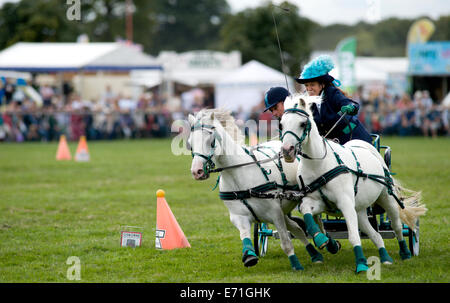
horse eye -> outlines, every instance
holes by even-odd
[[[299,125],[303,128],[306,127],[306,122],[304,122]]]

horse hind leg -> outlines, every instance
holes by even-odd
[[[353,251],[355,256],[356,268],[356,274],[368,270],[367,261],[363,253],[361,245],[361,240],[359,235],[358,226],[358,217],[355,208],[355,202],[348,196],[342,195],[337,202],[337,206],[341,211],[345,219],[347,227],[348,233],[348,238],[353,247]]]
[[[368,235],[368,236],[377,248],[379,252],[381,262],[384,264],[393,264],[393,259],[389,255],[385,249],[384,242],[380,234],[373,228],[368,219],[367,215],[367,211],[365,209],[357,212],[358,218],[358,224],[361,231]]]
[[[310,256],[313,263],[323,263],[323,257],[321,253],[317,251],[314,247],[308,240],[305,233],[301,227],[293,220],[286,215],[285,216],[286,226],[289,231],[298,239],[304,244],[307,251]]]
[[[242,261],[246,267],[250,267],[256,265],[258,261],[258,257],[257,256],[251,240],[251,225],[252,221],[248,216],[244,216],[240,215],[230,214],[230,220],[240,232],[240,237],[242,241],[243,248],[242,252],[243,254]]]
[[[280,209],[274,217],[273,215],[273,223],[277,230],[280,237],[280,243],[281,247],[289,259],[291,266],[293,270],[302,270],[304,269],[294,252],[294,247],[287,229],[287,224],[285,218],[285,216]]]
[[[387,214],[390,219],[392,228],[393,229],[399,244],[399,254],[402,260],[406,260],[411,258],[411,253],[405,240],[403,236],[403,225],[400,219],[399,207],[397,203],[393,197],[388,194],[386,190],[384,190],[380,198],[377,202],[380,206],[384,208]]]

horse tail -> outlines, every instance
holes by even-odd
[[[394,179],[394,187],[395,191],[399,199],[404,203],[404,209],[399,206],[400,220],[413,230],[415,229],[417,220],[420,216],[425,215],[428,209],[426,207],[422,202],[421,197],[421,191],[418,192],[402,187],[399,181]]]

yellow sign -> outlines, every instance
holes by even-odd
[[[407,42],[408,44],[419,43],[425,43],[430,37],[433,33],[435,29],[433,22],[428,19],[423,18],[413,23],[410,28],[408,33]]]

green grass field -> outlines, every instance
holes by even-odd
[[[355,275],[352,249],[347,240],[342,240],[343,248],[336,256],[323,251],[325,264],[313,265],[299,240],[294,241],[296,252],[305,269],[302,273],[292,271],[287,258],[280,248],[279,240],[269,239],[269,252],[255,267],[245,268],[241,261],[241,243],[238,230],[230,223],[227,209],[218,197],[218,191],[211,191],[216,177],[202,182],[195,181],[190,175],[191,156],[173,156],[170,149],[170,140],[140,140],[134,141],[88,142],[91,162],[55,161],[57,143],[0,144],[0,282],[78,282],[68,280],[66,274],[69,267],[65,262],[69,256],[78,256],[81,262],[81,282],[286,282],[290,283],[309,282],[370,282],[365,274]],[[422,138],[384,138],[382,143],[391,146],[393,151],[393,170],[406,187],[423,192],[423,199],[430,211],[421,219],[420,230],[421,251],[419,256],[405,262],[399,260],[397,240],[385,239],[386,247],[395,262],[392,266],[382,266],[380,282],[450,282],[449,234],[450,139],[440,138],[435,140]],[[163,188],[170,206],[192,247],[168,251],[155,250],[156,204],[155,191]],[[142,248],[120,248],[120,229],[125,225],[144,227]],[[366,257],[379,255],[370,240],[363,240],[363,247]],[[73,154],[77,143],[70,143],[70,148]]]

